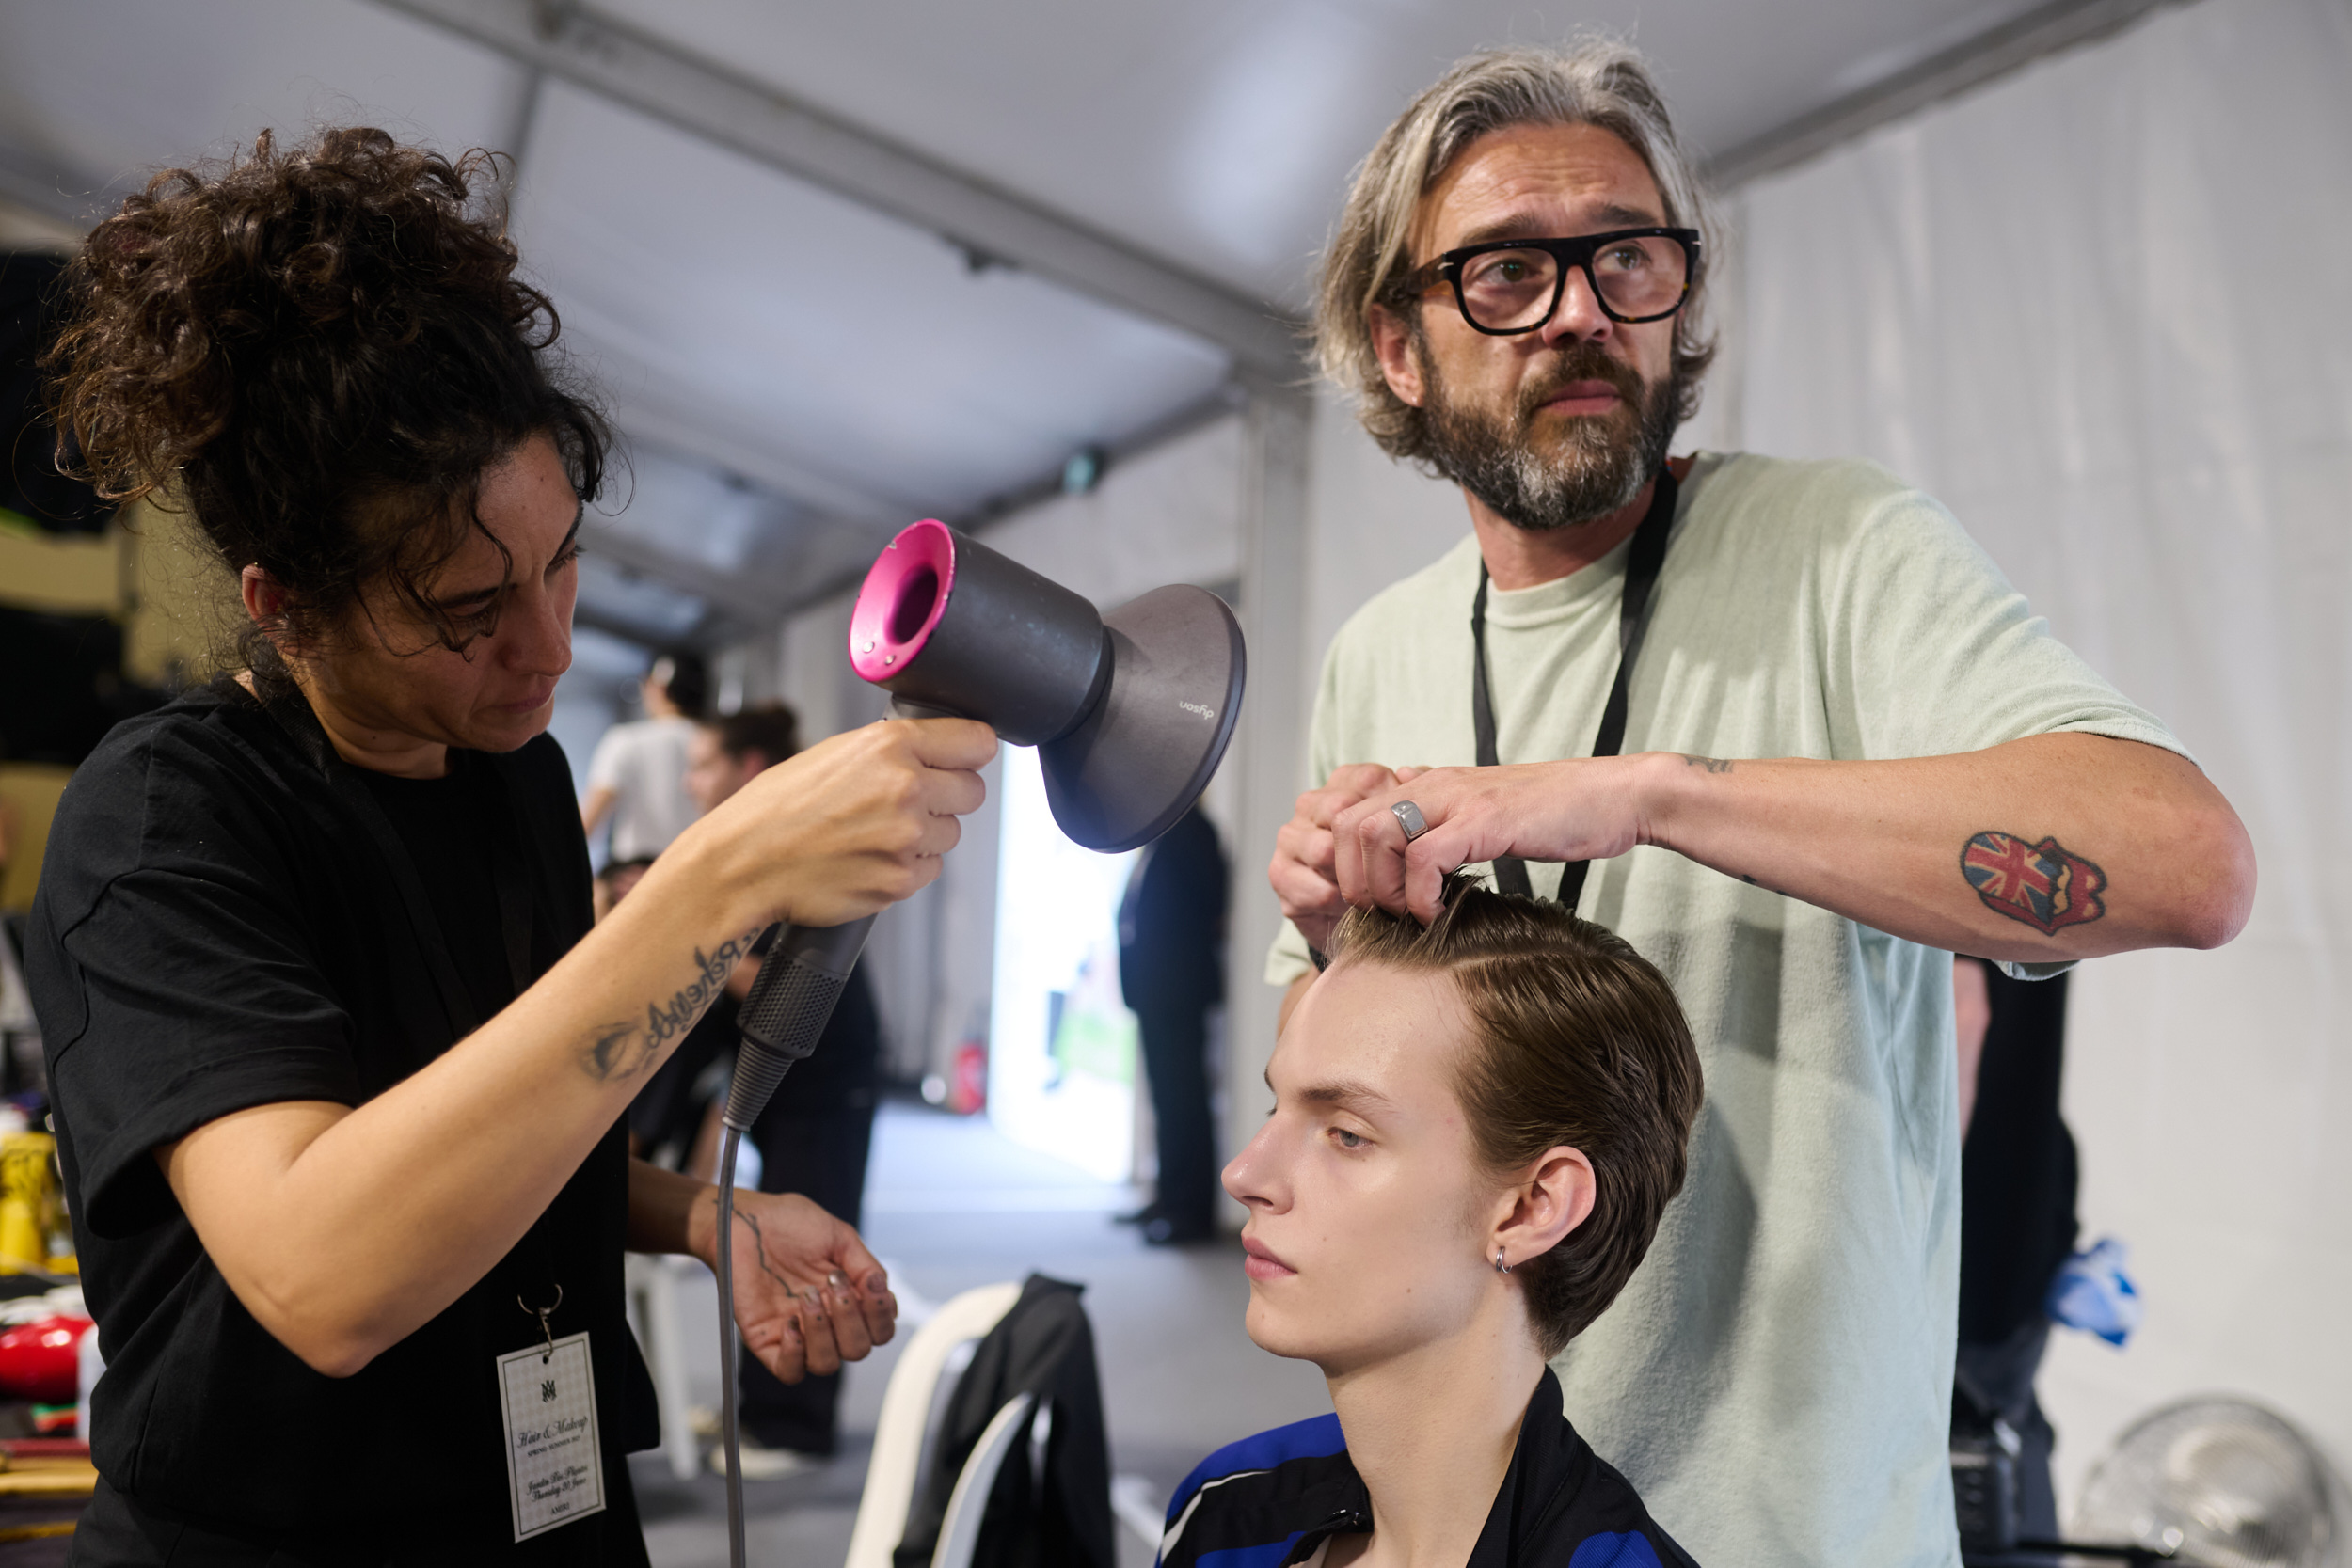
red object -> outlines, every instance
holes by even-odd
[[[985,1047],[974,1040],[967,1040],[958,1045],[948,1101],[949,1108],[959,1114],[973,1115],[985,1107],[987,1087],[987,1055]]]
[[[18,1458],[87,1458],[89,1453],[88,1442],[78,1438],[34,1437],[30,1438],[0,1439],[0,1452],[12,1460]]]
[[[11,1398],[45,1403],[72,1402],[78,1395],[78,1347],[81,1337],[94,1326],[87,1317],[58,1315],[0,1332],[0,1392]]]

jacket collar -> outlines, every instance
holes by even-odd
[[[1563,1417],[1563,1397],[1554,1373],[1546,1367],[1523,1416],[1513,1456],[1466,1568],[1509,1568],[1528,1543],[1541,1541],[1545,1530],[1582,1486],[1594,1460]],[[1303,1532],[1283,1560],[1285,1565],[1305,1562],[1329,1536],[1370,1530],[1373,1523],[1370,1493],[1349,1459],[1343,1469],[1316,1489],[1328,1494],[1327,1513]]]

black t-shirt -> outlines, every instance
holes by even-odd
[[[453,752],[451,776],[430,783],[385,779],[340,763],[300,699],[269,711],[225,681],[118,727],[76,774],[59,803],[27,937],[26,974],[43,1034],[82,1272],[108,1367],[93,1398],[92,1457],[112,1486],[139,1510],[267,1543],[335,1542],[337,1561],[423,1555],[429,1560],[644,1563],[624,1454],[657,1442],[652,1389],[624,1317],[622,1273],[628,1180],[625,1137],[616,1124],[514,1251],[450,1307],[346,1380],[312,1371],[250,1317],[206,1256],[151,1152],[234,1110],[299,1099],[358,1104],[423,1067],[551,966],[590,926],[586,849],[562,750],[545,736],[508,755]],[[516,1302],[547,1303],[561,1285],[553,1333],[590,1332],[609,1511],[515,1545],[494,1357],[539,1341],[539,1324]]]

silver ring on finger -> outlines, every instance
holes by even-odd
[[[1429,826],[1419,807],[1411,801],[1400,801],[1389,808],[1405,830],[1406,841],[1410,843],[1429,831]]]

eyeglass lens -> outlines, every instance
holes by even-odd
[[[1537,326],[1553,309],[1560,263],[1549,250],[1514,248],[1486,251],[1467,260],[1460,268],[1460,299],[1466,313],[1479,326],[1500,331]],[[1589,272],[1606,308],[1617,317],[1633,318],[1657,315],[1672,309],[1684,293],[1687,277],[1687,253],[1676,240],[1661,235],[1617,239],[1593,256]]]

